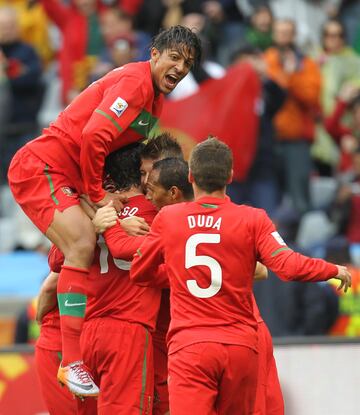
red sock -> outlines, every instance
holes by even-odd
[[[87,278],[89,271],[85,269],[75,268],[76,267],[63,266],[59,276],[57,290],[58,302],[60,314],[60,321],[62,340],[62,365],[65,366],[75,361],[82,360],[80,348],[80,337],[84,320],[87,297],[86,284]]]

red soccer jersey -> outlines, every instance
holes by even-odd
[[[194,202],[177,204],[163,208],[158,214],[153,223],[150,234],[146,237],[132,263],[131,278],[139,283],[149,281],[157,268],[162,262],[166,263],[170,286],[171,321],[168,336],[169,353],[173,353],[183,347],[194,343],[207,341],[241,345],[256,349],[257,341],[256,331],[257,325],[253,310],[252,289],[254,273],[257,259],[284,279],[316,281],[329,279],[337,274],[337,267],[319,259],[311,259],[294,252],[285,245],[271,221],[263,210],[233,204],[228,198],[224,199],[205,197]]]
[[[60,326],[60,317],[58,308],[56,308],[47,313],[43,318],[42,323],[41,321],[40,335],[37,341],[37,346],[41,347],[48,350],[58,351],[62,351],[62,344]]]
[[[27,144],[32,151],[43,161],[53,167],[57,168],[73,181],[74,186],[79,193],[87,193],[93,202],[97,202],[105,196],[102,187],[104,161],[106,156],[119,148],[149,136],[150,131],[156,123],[161,111],[163,99],[162,93],[156,97],[153,86],[150,66],[150,62],[129,63],[112,71],[102,78],[92,84],[86,89],[64,110],[50,127],[44,130],[43,135]]]
[[[150,287],[141,287],[134,284],[129,278],[130,262],[113,258],[111,256],[103,238],[101,236],[97,243],[94,262],[90,269],[89,278],[89,287],[94,295],[89,295],[87,303],[85,320],[102,317],[109,317],[116,319],[143,324],[150,330],[154,330],[158,311],[160,306],[161,290]],[[122,219],[135,215],[143,217],[150,225],[157,212],[151,203],[147,201],[144,195],[130,197],[126,206],[121,215]]]

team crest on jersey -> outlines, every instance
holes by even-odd
[[[271,234],[276,241],[281,245],[286,245],[285,241],[283,240],[279,233],[275,231],[276,232],[272,232]]]
[[[69,187],[62,187],[61,189],[63,193],[67,196],[71,197],[75,197],[77,195],[73,192],[75,191]]]
[[[120,117],[126,109],[128,107],[128,103],[123,99],[119,97],[118,97],[111,106],[110,109],[111,111],[115,113],[117,117]]]

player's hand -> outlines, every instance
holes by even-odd
[[[142,218],[134,216],[127,218],[119,221],[122,227],[127,234],[131,236],[143,236],[147,234],[150,230],[150,228],[146,221]]]
[[[101,200],[98,202],[96,202],[96,206],[100,208],[105,206],[111,201],[113,201],[113,207],[115,208],[117,212],[119,212],[123,209],[124,205],[127,201],[126,197],[118,193],[115,193],[105,192],[105,197]]]
[[[112,200],[104,207],[98,209],[93,218],[92,221],[95,228],[95,233],[100,234],[104,232],[108,229],[115,225],[118,221],[118,215],[116,209],[114,208],[114,204]]]
[[[338,290],[344,289],[344,292],[347,292],[348,288],[351,287],[351,275],[346,266],[336,265],[338,269],[338,274],[333,278],[338,279],[341,281],[341,282],[338,288]]]

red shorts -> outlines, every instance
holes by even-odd
[[[57,373],[61,360],[61,352],[48,350],[37,346],[35,348],[35,362],[43,398],[50,415],[77,415],[77,405],[76,401],[66,387],[61,387],[57,380]],[[88,409],[86,413],[89,414],[96,414],[96,405],[96,401],[92,399],[87,399],[85,403]],[[92,407],[95,408],[95,411],[91,412],[88,410]]]
[[[249,415],[253,413],[257,381],[258,361],[258,354],[252,349],[242,346],[208,342],[206,343],[197,343],[183,348],[174,353],[169,355],[169,389],[170,411],[171,415],[205,414],[210,415],[234,414],[241,415]]]
[[[53,219],[55,210],[63,211],[71,206],[80,205],[79,196],[71,180],[65,176],[63,172],[55,168],[49,166],[37,157],[25,146],[17,152],[12,161],[8,173],[8,178],[10,187],[16,201],[21,207],[25,213],[40,230],[45,234]]]
[[[153,415],[162,415],[166,414],[169,410],[168,376],[168,351],[165,339],[161,336],[157,336],[156,333],[153,337],[154,366],[154,396]]]
[[[153,352],[151,335],[142,325],[109,318],[98,318],[85,322],[81,336],[81,348],[84,362],[90,369],[95,381],[100,388],[100,394],[98,400],[98,414],[105,415],[122,414],[131,415],[152,414],[154,381],[153,362]]]
[[[254,415],[284,415],[284,404],[275,361],[273,354],[273,347],[271,335],[265,323],[263,322],[258,324],[258,335],[259,341],[258,345],[259,355],[258,385],[257,387],[255,408]]]

